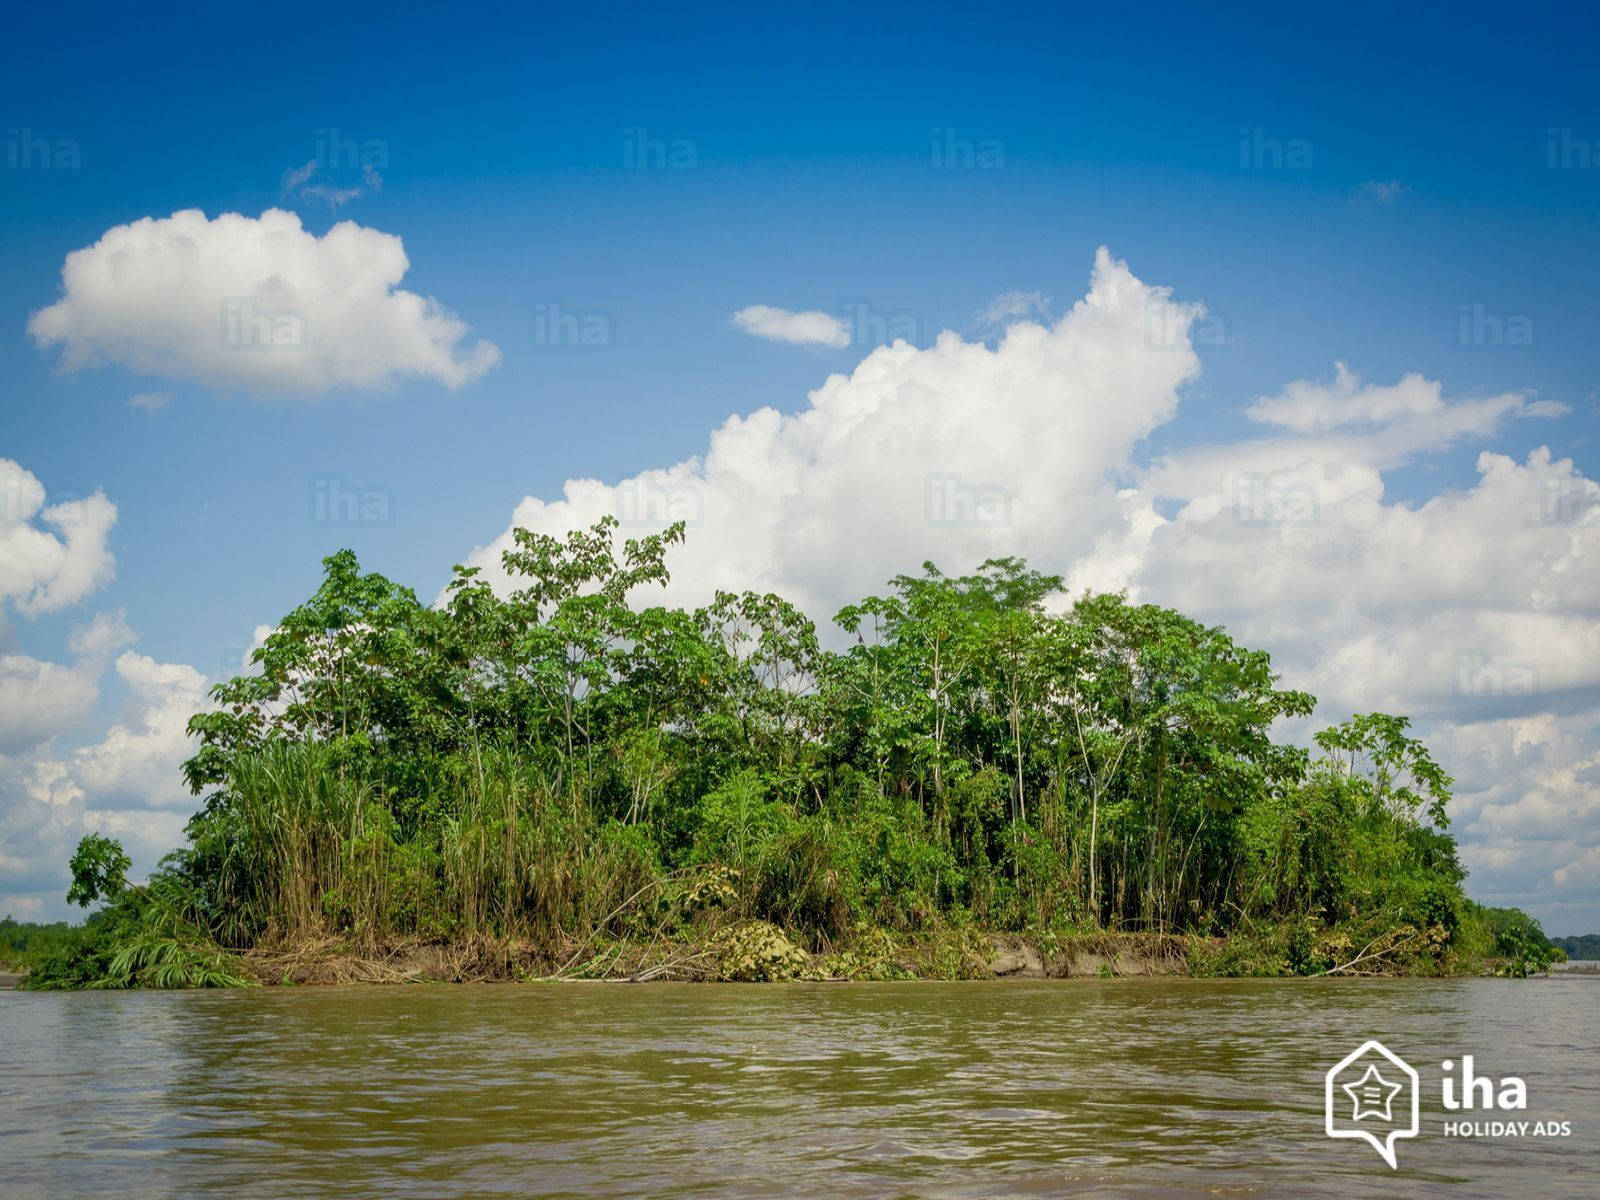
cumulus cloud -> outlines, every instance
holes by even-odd
[[[1148,458],[1143,439],[1175,415],[1181,390],[1199,376],[1194,329],[1206,312],[1140,280],[1102,249],[1086,296],[1054,323],[1017,319],[992,348],[944,332],[926,349],[903,344],[871,351],[850,374],[832,376],[791,416],[768,409],[726,420],[701,456],[614,483],[571,479],[559,499],[524,498],[510,523],[556,534],[616,514],[630,534],[686,519],[690,541],[675,554],[669,602],[698,604],[718,588],[780,590],[820,619],[929,557],[948,570],[968,569],[989,555],[1017,553],[1066,576],[1072,589],[1115,588],[1228,625],[1243,642],[1270,650],[1289,682],[1321,696],[1317,724],[1373,707],[1412,714],[1461,781],[1458,822],[1477,895],[1600,925],[1600,894],[1582,869],[1600,846],[1599,811],[1582,771],[1600,772],[1600,486],[1546,448],[1519,460],[1488,450],[1478,456],[1476,482],[1415,502],[1390,496],[1385,473],[1469,441],[1493,439],[1508,420],[1558,416],[1566,407],[1517,393],[1447,398],[1441,383],[1414,375],[1369,384],[1341,363],[1330,380],[1298,380],[1247,407],[1261,436]],[[1558,811],[1580,815],[1541,849],[1527,850],[1518,835]],[[504,585],[499,555],[510,543],[509,528],[468,560]]]
[[[98,700],[97,671],[86,670],[80,665],[66,666],[19,654],[2,654],[0,658],[0,754],[9,754],[38,745],[86,716]]]
[[[160,662],[125,650],[137,640],[123,610],[99,612],[70,629],[65,642],[70,662],[55,662],[16,652],[0,653],[0,910],[20,916],[64,916],[65,863],[73,845],[87,832],[100,831],[122,838],[142,872],[177,844],[192,804],[178,770],[190,751],[185,729],[189,717],[207,704],[207,680],[187,665]],[[46,507],[43,484],[17,463],[0,459],[0,598],[30,616],[63,608],[81,600],[112,575],[106,536],[117,510],[103,495]],[[127,698],[121,714],[97,739],[71,750],[58,748],[71,734],[83,738],[115,657],[115,681]]]
[[[129,405],[134,408],[152,412],[161,410],[171,406],[174,398],[171,392],[165,391],[155,391],[153,392],[137,393],[129,398]]]
[[[257,219],[230,212],[209,220],[200,210],[181,211],[167,218],[146,218],[110,229],[94,245],[69,253],[62,270],[62,297],[30,317],[28,331],[41,349],[60,348],[62,367],[69,371],[110,363],[156,377],[263,394],[313,394],[341,388],[382,389],[408,377],[431,379],[455,390],[499,364],[499,350],[485,339],[468,344],[469,327],[434,301],[397,287],[410,267],[400,238],[346,220],[317,238],[290,212],[270,208]]]
[[[8,602],[24,615],[33,616],[54,611],[76,603],[114,576],[114,563],[108,540],[118,510],[99,490],[86,498],[46,505],[46,490],[37,477],[13,460],[0,459],[0,606]]]
[[[101,741],[78,750],[70,761],[73,780],[92,798],[126,808],[191,811],[195,803],[182,783],[178,768],[192,750],[185,727],[192,716],[207,705],[207,678],[188,664],[160,662],[128,650],[116,659],[116,672],[133,700],[133,715],[112,725]]]
[[[134,861],[136,874],[152,869],[163,855],[181,843],[183,828],[196,803],[182,783],[180,767],[193,748],[184,730],[190,716],[207,705],[207,679],[188,665],[162,662],[126,651],[116,659],[116,674],[128,696],[125,713],[96,741],[63,755],[41,750],[9,757],[0,753],[0,890],[10,911],[66,915],[61,899],[66,885],[65,863],[77,841],[88,832],[101,832],[121,839]]]
[[[88,498],[47,506],[45,488],[33,474],[11,460],[0,460],[0,602],[9,601],[23,615],[35,616],[75,604],[111,577],[114,565],[106,539],[116,515],[115,507],[99,492]],[[98,682],[110,655],[133,639],[122,613],[102,613],[70,633],[69,648],[77,661],[66,665],[19,653],[0,654],[0,756],[40,745],[85,718],[99,698]]]
[[[66,864],[78,840],[95,831],[118,838],[133,859],[135,878],[150,872],[164,855],[180,844],[193,803],[184,809],[153,810],[102,802],[77,784],[70,761],[0,759],[0,889],[8,910],[20,916],[25,909],[42,914],[42,920],[83,915],[65,905],[64,896],[69,879]]]
[[[753,305],[737,310],[730,319],[736,327],[758,337],[795,344],[818,345],[840,348],[850,345],[850,332],[843,320],[820,310],[799,312],[765,305]]]
[[[1455,829],[1463,841],[1463,859],[1474,875],[1473,883],[1492,882],[1501,901],[1540,914],[1548,927],[1558,932],[1591,932],[1598,926],[1595,884],[1600,872],[1600,806],[1594,803],[1594,784],[1600,780],[1600,747],[1596,741],[1600,712],[1600,706],[1564,715],[1543,713],[1503,720],[1444,725],[1430,737],[1437,754],[1455,772]]]
[[[1172,495],[1174,478],[1192,484],[1174,517],[1150,526],[1123,581],[1216,619],[1274,649],[1279,662],[1294,665],[1317,694],[1345,709],[1375,704],[1426,715],[1495,716],[1550,704],[1600,685],[1600,627],[1594,623],[1600,526],[1593,518],[1600,487],[1542,448],[1521,463],[1487,451],[1479,456],[1477,486],[1436,496],[1419,505],[1387,501],[1382,474],[1375,466],[1319,455],[1312,441],[1297,455],[1273,459],[1242,453],[1243,470],[1159,471],[1161,493]]]
[[[1096,260],[1090,292],[1053,326],[1017,322],[992,348],[945,331],[925,350],[901,342],[871,351],[849,375],[834,375],[810,395],[810,407],[791,416],[769,409],[730,418],[713,433],[705,455],[612,485],[593,480],[570,481],[561,500],[524,499],[511,524],[560,533],[612,513],[634,530],[682,518],[699,527],[675,558],[673,594],[691,603],[716,588],[776,590],[794,596],[823,617],[926,557],[971,563],[993,554],[1022,553],[1046,562],[1089,554],[1101,530],[1124,524],[1123,503],[1106,481],[1110,473],[1130,468],[1136,444],[1177,410],[1178,390],[1200,367],[1182,332],[1203,309],[1173,302],[1165,289],[1147,287],[1102,249]],[[470,559],[495,578],[509,530]],[[1152,309],[1180,337],[1154,346],[1145,329]]]
[[[1335,364],[1336,374],[1332,384],[1304,380],[1292,382],[1277,396],[1258,399],[1247,411],[1247,415],[1258,423],[1280,426],[1296,432],[1319,432],[1348,426],[1375,424],[1437,415],[1445,408],[1440,385],[1414,373],[1404,376],[1397,384],[1386,386],[1365,384],[1341,362]]]

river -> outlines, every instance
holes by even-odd
[[[0,1192],[9,1197],[537,1197],[1007,1196],[1394,1195],[1585,1197],[1595,1195],[1600,1134],[1600,978],[1571,976],[1525,981],[1214,981],[1179,979],[815,985],[519,985],[0,995]],[[1420,1072],[1420,1136],[1397,1142],[1398,1172],[1362,1141],[1324,1136],[1324,1072],[1374,1036]],[[1474,1054],[1477,1075],[1522,1077],[1528,1104],[1523,1112],[1447,1112],[1441,1105],[1442,1062]],[[1568,1121],[1570,1136],[1445,1136],[1444,1120]]]

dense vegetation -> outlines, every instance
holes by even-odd
[[[1317,735],[1315,752],[1272,740],[1274,722],[1311,713],[1313,696],[1279,687],[1267,656],[1174,611],[1108,594],[1064,599],[1060,581],[1008,557],[953,578],[928,565],[836,615],[845,651],[826,650],[811,620],[778,595],[724,593],[694,612],[645,604],[683,527],[617,545],[614,519],[558,539],[519,529],[504,562],[517,587],[503,598],[463,567],[436,608],[341,552],[327,559],[324,582],[254,653],[254,671],[215,688],[215,706],[190,722],[199,745],[184,774],[203,802],[187,841],[144,886],[129,886],[119,845],[87,838],[73,861],[75,901],[111,901],[98,923],[36,972],[37,985],[228,983],[247,976],[238,953],[327,944],[365,955],[405,942],[492,947],[509,962],[602,964],[622,946],[690,944],[768,922],[805,952],[835,954],[835,963],[882,962],[861,948],[985,929],[1054,938],[1096,931],[1146,931],[1192,938],[1208,969],[1225,972],[1451,971],[1492,951],[1497,932],[1462,892],[1463,871],[1446,828],[1450,781],[1397,715],[1360,714]]]
[[[9,914],[0,919],[0,970],[28,965],[63,945],[71,936],[71,927],[64,922],[45,924],[17,921]]]

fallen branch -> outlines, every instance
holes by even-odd
[[[1380,949],[1373,949],[1386,938],[1394,939],[1405,933],[1405,927],[1379,936],[1368,943],[1356,957],[1345,963],[1317,973],[1313,977],[1325,976],[1346,973],[1362,975],[1372,975],[1378,972],[1352,970],[1363,963],[1380,961],[1408,946],[1423,935],[1422,931],[1413,931],[1401,941],[1394,941]]]
[[[614,919],[629,908],[632,904],[645,894],[685,875],[685,870],[678,870],[653,879],[637,890],[600,921],[594,925],[588,935],[572,955],[549,979],[556,980],[563,978],[594,939]]]

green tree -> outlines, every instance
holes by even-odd
[[[69,863],[72,879],[66,897],[68,902],[83,907],[101,901],[112,902],[120,898],[127,888],[126,874],[133,864],[119,842],[98,833],[92,833],[81,839]]]

